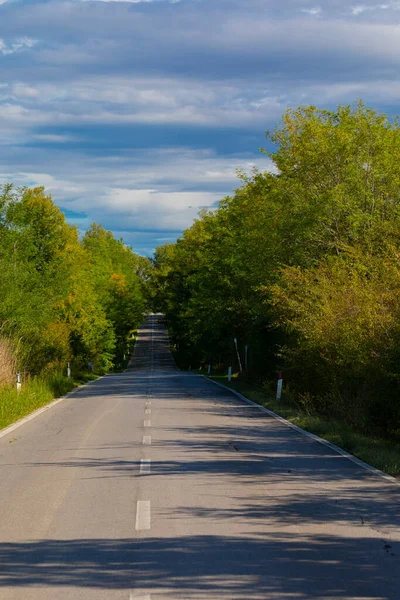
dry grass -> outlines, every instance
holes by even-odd
[[[17,362],[16,353],[11,342],[4,338],[0,338],[0,387],[12,385],[15,381],[17,369]]]

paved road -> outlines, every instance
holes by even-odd
[[[177,371],[169,353],[165,329],[153,316],[141,330],[133,361],[127,373],[104,377],[0,439],[0,600],[134,600],[400,599],[400,487],[378,478],[318,443],[289,428],[200,377]]]

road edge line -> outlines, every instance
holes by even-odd
[[[51,409],[64,400],[70,397],[83,388],[87,387],[105,377],[107,377],[107,374],[97,378],[96,380],[90,381],[75,388],[63,396],[59,398],[54,399],[49,403],[35,410],[24,417],[20,419],[0,430],[0,439],[11,433],[15,430],[21,426],[34,419],[38,416],[46,411]]]
[[[224,389],[229,391],[243,401],[254,406],[287,426],[311,439],[320,443],[341,455],[364,469],[377,476],[397,485],[400,485],[400,481],[394,477],[372,466],[351,454],[335,444],[299,427],[276,413],[257,403],[249,399],[239,392],[233,389],[203,375],[199,376]]]

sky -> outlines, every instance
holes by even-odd
[[[0,183],[11,182],[17,185],[44,186],[70,221],[83,232],[92,222],[100,223],[143,255],[150,255],[156,246],[175,240],[194,220],[200,208],[213,206],[240,185],[236,170],[273,169],[270,160],[258,150],[266,144],[265,131],[275,127],[286,108],[312,104],[326,109],[363,99],[368,105],[391,115],[400,114],[400,1],[377,1],[325,0],[319,3],[308,0],[72,0],[0,0]]]

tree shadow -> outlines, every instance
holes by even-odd
[[[397,560],[388,553],[381,540],[370,538],[362,539],[320,535],[297,537],[283,532],[265,536],[218,536],[214,535],[161,538],[152,537],[141,539],[114,539],[48,540],[0,545],[0,586],[27,587],[63,587],[105,589],[145,589],[163,597],[212,600],[218,598],[254,600],[284,598],[309,599],[393,599],[398,598],[398,575],[395,569]]]

